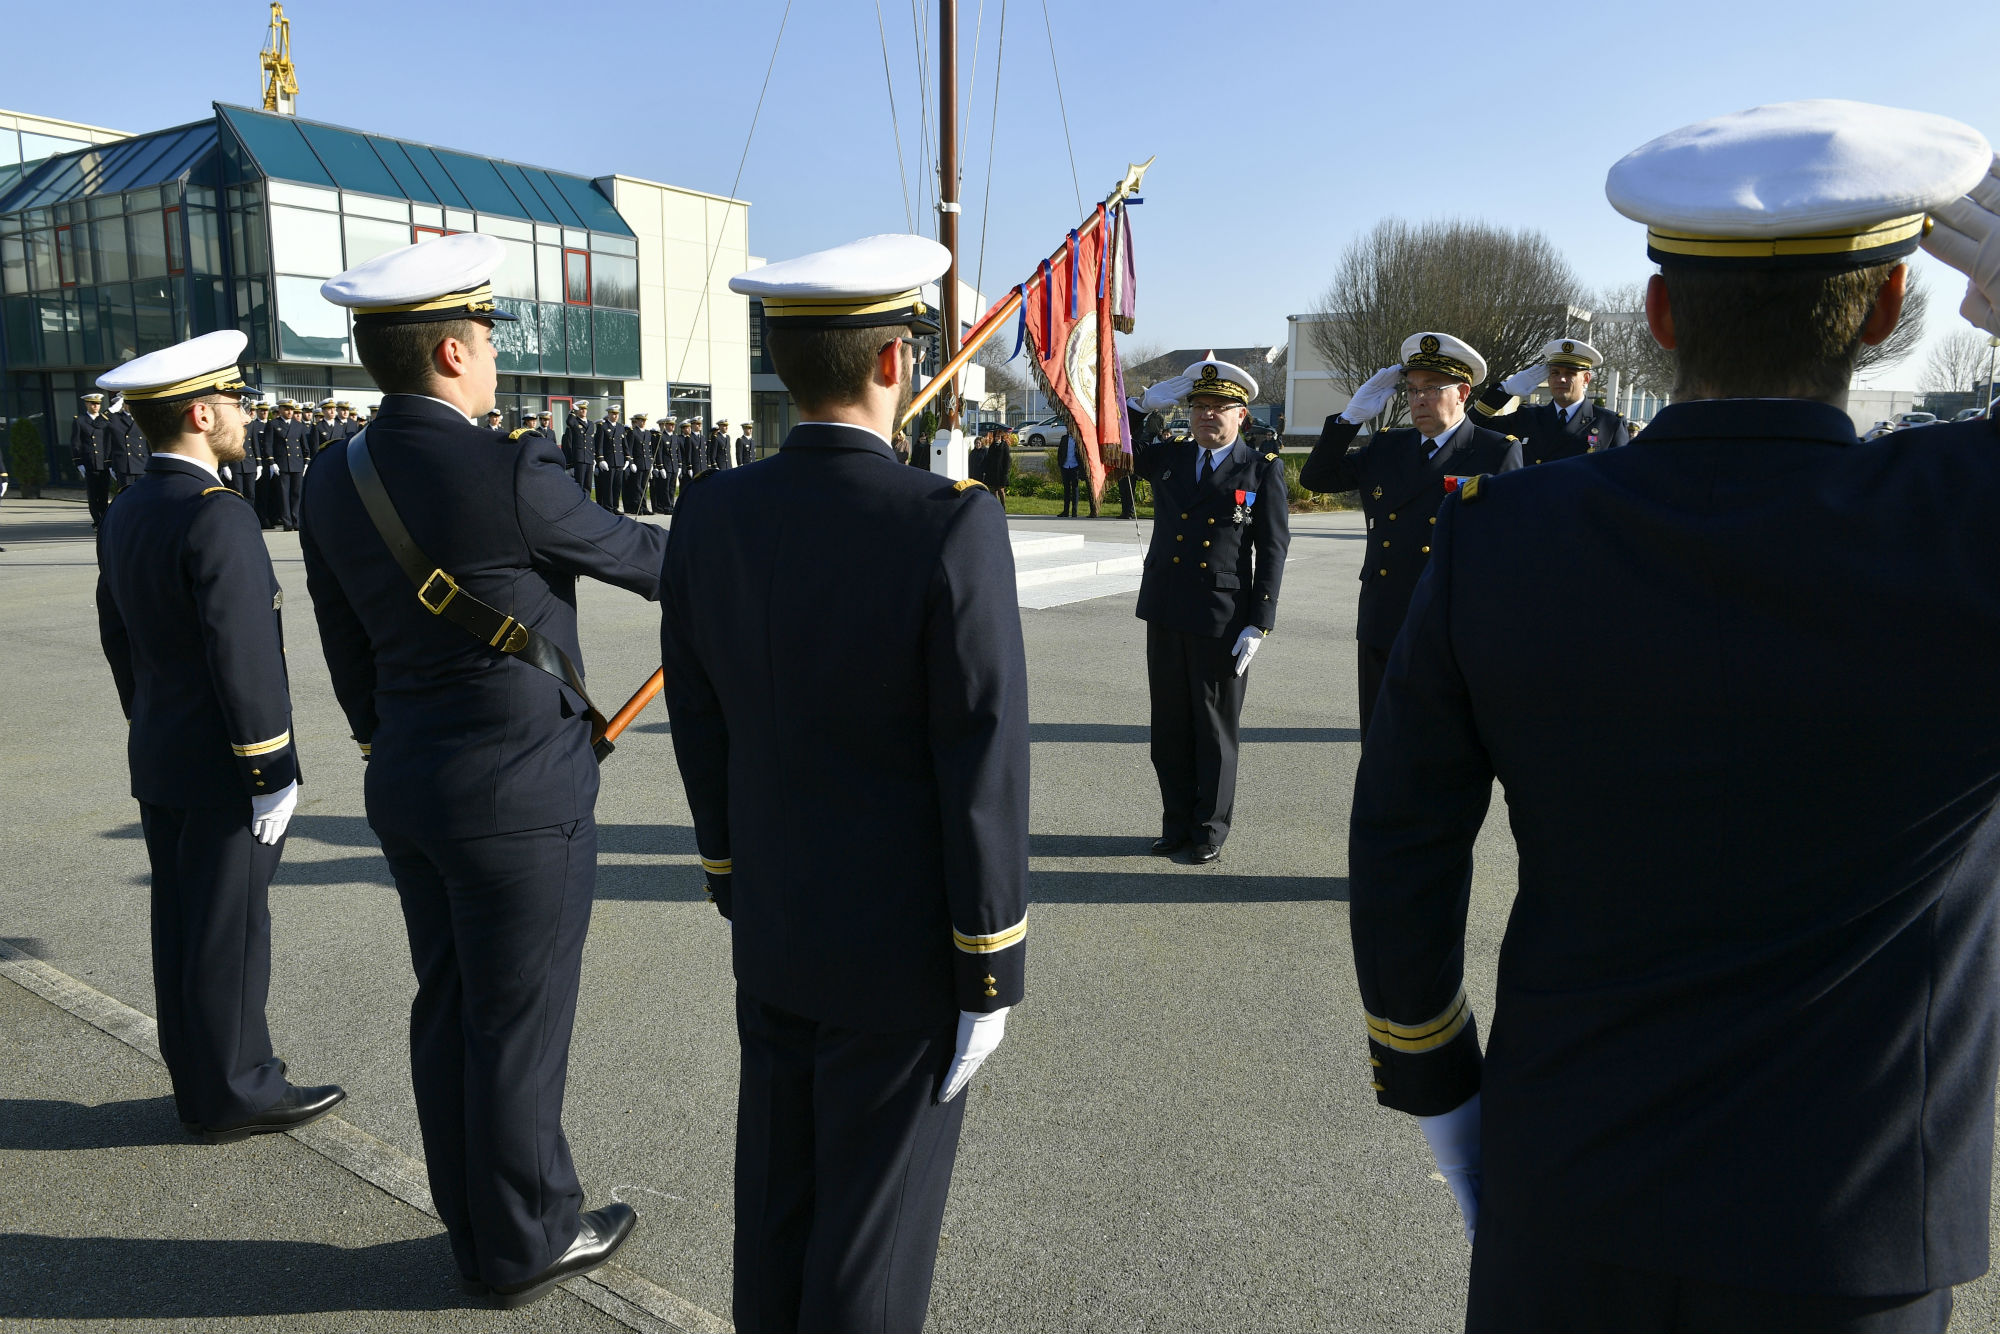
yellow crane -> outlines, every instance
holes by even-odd
[[[290,26],[280,3],[272,3],[270,24],[266,42],[260,57],[262,76],[262,106],[265,111],[286,115],[295,115],[298,90],[295,67],[290,56]]]

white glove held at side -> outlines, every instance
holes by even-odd
[[[1480,1095],[1476,1094],[1452,1112],[1417,1119],[1436,1160],[1438,1168],[1458,1203],[1468,1244],[1475,1238],[1482,1179],[1481,1104]]]
[[[1193,378],[1180,374],[1150,386],[1139,397],[1139,407],[1142,412],[1167,412],[1193,389]]]
[[[1347,406],[1339,415],[1342,420],[1352,424],[1360,424],[1377,415],[1394,396],[1403,375],[1403,367],[1399,364],[1380,369],[1358,387]]]
[[[1232,650],[1232,656],[1236,658],[1235,675],[1239,677],[1247,671],[1254,656],[1264,639],[1264,633],[1256,627],[1245,627],[1240,634],[1238,639]]]
[[[1934,211],[1934,228],[1921,242],[1923,248],[1941,261],[1969,276],[1968,290],[1959,311],[1970,323],[2000,337],[2000,154],[1987,174],[1966,196]]]
[[[220,469],[220,476],[222,480],[226,482],[233,481],[234,475],[232,469],[227,465],[223,465]]]
[[[1501,382],[1501,387],[1509,396],[1521,397],[1527,395],[1546,381],[1548,373],[1547,364],[1537,364],[1517,372]]]
[[[297,804],[298,786],[295,780],[277,793],[252,796],[252,832],[258,842],[268,845],[276,844],[283,835]]]
[[[956,1053],[946,1075],[944,1087],[938,1099],[940,1104],[950,1102],[966,1086],[982,1064],[1000,1044],[1004,1036],[1008,1007],[990,1012],[961,1012],[957,1028]]]

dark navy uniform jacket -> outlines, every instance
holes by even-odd
[[[427,612],[361,505],[342,449],[329,451],[308,474],[303,501],[302,543],[308,583],[336,696],[369,762],[366,785],[367,814],[375,829],[475,837],[567,823],[590,815],[598,786],[585,703],[554,677],[479,641],[457,625]],[[665,533],[588,504],[546,438],[497,439],[442,402],[414,395],[389,395],[365,436],[377,470],[410,535],[427,556],[475,596],[537,630],[584,667],[577,634],[575,579],[593,576],[654,599]]]
[[[282,597],[253,506],[197,464],[170,454],[155,454],[145,475],[119,495],[107,511],[98,538],[100,573],[96,594],[101,642],[130,725],[128,748],[133,796],[144,803],[179,808],[244,806],[251,796],[274,794],[298,778],[281,623]]]
[[[1462,477],[1508,471],[1522,467],[1520,445],[1510,437],[1478,426],[1468,413],[1427,462],[1423,435],[1413,427],[1377,432],[1361,449],[1348,450],[1359,428],[1335,415],[1327,417],[1320,438],[1300,473],[1302,485],[1313,492],[1359,491],[1366,521],[1367,549],[1359,575],[1362,584],[1357,621],[1357,641],[1385,655],[1392,647],[1419,578],[1429,563],[1439,505]]]
[[[281,473],[299,473],[304,471],[311,455],[310,438],[313,427],[305,421],[295,418],[290,421],[274,420],[266,441],[272,453],[272,461]]]
[[[147,441],[129,412],[109,413],[104,419],[110,466],[121,475],[129,479],[135,479],[146,472],[150,451]]]
[[[625,465],[627,445],[626,437],[630,429],[625,423],[606,420],[596,425],[593,437],[593,454],[595,462],[604,463],[612,473],[621,473]]]
[[[742,468],[707,473],[681,493],[663,574],[665,693],[701,856],[733,927],[735,973],[745,992],[808,1019],[877,1032],[936,1031],[958,1010],[987,1011],[1015,1004],[1023,996],[1028,852],[1028,704],[1024,650],[1005,515],[989,491],[897,464],[888,444],[862,428],[813,423],[794,428],[777,455]]]
[[[112,461],[107,433],[108,419],[103,413],[93,417],[87,413],[78,413],[73,420],[71,439],[72,464],[80,465],[91,471],[99,471],[110,467]]]
[[[1210,478],[1196,482],[1202,449],[1191,440],[1155,442],[1135,448],[1133,471],[1153,484],[1155,519],[1136,609],[1137,617],[1184,633],[1207,637],[1235,636],[1246,626],[1273,630],[1289,540],[1288,504],[1283,465],[1277,454],[1252,450],[1240,438],[1231,446]]]
[[[1674,403],[1628,448],[1482,480],[1440,511],[1433,558],[1390,661],[1356,786],[1350,842],[1353,941],[1380,1101],[1420,1115],[1453,1108],[1483,1085],[1483,1209],[1584,1258],[1769,1290],[1888,1296],[1965,1282],[1986,1270],[2000,991],[2000,533],[2000,438],[1989,421],[1918,429],[1861,444],[1842,409],[1793,399]],[[1497,777],[1519,853],[1519,887],[1500,954],[1496,1010],[1483,1068],[1461,981],[1471,851]]]
[[[1521,441],[1524,464],[1532,465],[1629,444],[1629,429],[1622,415],[1602,404],[1585,401],[1565,420],[1553,403],[1513,407],[1520,401],[1495,385],[1472,404],[1476,420],[1490,428],[1514,435]]]
[[[593,433],[596,424],[572,416],[566,423],[561,441],[561,451],[565,466],[572,471],[590,468],[594,461]]]

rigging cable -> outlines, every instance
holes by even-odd
[[[996,46],[996,69],[994,82],[993,109],[989,132],[989,146],[981,220],[979,256],[974,287],[984,300],[983,266],[989,220],[994,148],[997,137],[997,122],[1000,103],[1001,75],[1004,59],[1004,34],[1008,0],[1002,0],[999,33]]]
[[[892,127],[896,148],[899,176],[906,216],[906,227],[911,233],[915,231],[906,166],[900,139],[900,128],[894,100],[891,64],[886,42],[886,31],[881,8],[881,0],[874,0],[878,21],[878,33],[880,37]]]
[[[782,41],[793,0],[786,1],[767,69],[728,197],[733,202],[736,198],[740,182]],[[716,240],[710,255],[704,280],[690,324],[689,336],[684,346],[681,360],[673,379],[678,382],[685,370],[686,360],[694,345],[696,329],[700,321],[727,226],[718,229]],[[672,388],[670,383],[668,412],[672,413]]]
[[[919,77],[920,143],[921,162],[935,165],[941,156],[934,148],[929,91],[932,87],[928,35],[929,0],[924,0],[920,14],[917,0],[911,0],[913,35]],[[932,216],[936,215],[935,202],[940,198],[937,174],[920,172],[918,202],[921,210]]]
[[[1071,168],[1078,215],[1083,215],[1080,186],[1074,155],[1074,150],[1067,119],[1051,24],[1048,13],[1047,0],[1042,0],[1042,9],[1045,21],[1045,31],[1048,35],[1052,69],[1054,75]]]
[[[970,85],[967,92],[965,110],[959,122],[960,130],[957,159],[959,166],[958,179],[953,182],[955,196],[961,198],[965,160],[964,144],[969,131],[971,117],[976,101],[976,87],[979,70],[979,56],[983,27],[983,13],[985,0],[979,0],[975,24],[975,38]]]

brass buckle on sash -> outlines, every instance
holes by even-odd
[[[417,590],[417,597],[421,605],[433,615],[441,615],[446,608],[459,591],[459,585],[451,576],[440,568],[435,568],[431,574]],[[430,600],[429,594],[433,584],[440,580],[446,585],[446,590],[440,599],[434,603]]]

